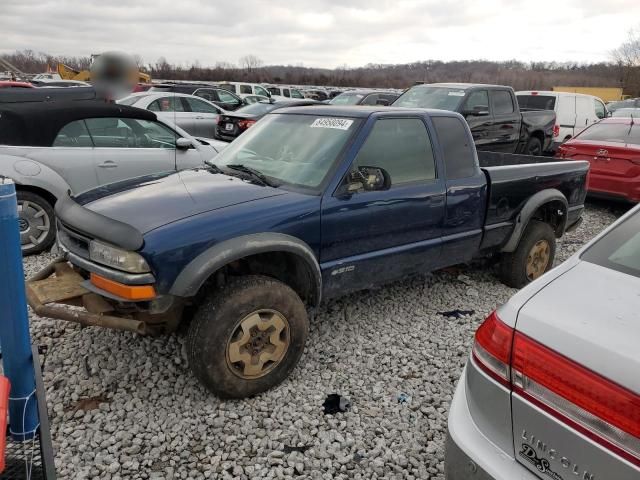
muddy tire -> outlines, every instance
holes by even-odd
[[[21,245],[23,256],[39,253],[51,247],[55,240],[56,234],[55,223],[55,219],[53,207],[48,200],[37,194],[29,191],[24,191],[18,190],[17,196],[19,223]]]
[[[538,156],[542,155],[542,144],[539,138],[535,137],[531,137],[528,141],[525,147],[525,154],[530,155]]]
[[[515,251],[503,254],[500,263],[500,277],[503,283],[510,287],[521,288],[537,278],[552,268],[555,256],[556,246],[556,241],[553,229],[549,224],[536,220],[531,220],[525,230]]]
[[[211,391],[221,398],[244,398],[261,393],[279,384],[292,372],[303,352],[309,328],[307,312],[301,299],[289,286],[275,279],[254,275],[234,278],[225,286],[214,291],[203,300],[194,317],[188,333],[187,350],[190,366],[196,377]]]

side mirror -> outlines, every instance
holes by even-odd
[[[385,99],[379,99],[376,101],[376,105],[387,106],[389,106],[390,103],[389,100]]]
[[[385,169],[378,167],[360,166],[356,169],[351,171],[348,176],[347,193],[354,193],[360,191],[377,191],[388,190],[391,185],[391,179],[389,174]]]
[[[191,148],[195,148],[191,140],[186,138],[180,137],[182,138],[177,138],[175,144],[177,149],[182,150],[186,150]]]

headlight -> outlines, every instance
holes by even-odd
[[[120,249],[94,240],[90,242],[89,251],[90,259],[98,263],[121,270],[133,273],[145,273],[151,270],[143,257],[136,253]]]

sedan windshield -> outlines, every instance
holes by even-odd
[[[315,189],[320,186],[344,147],[359,125],[359,120],[347,118],[332,118],[313,115],[283,114],[272,114],[267,116],[248,130],[212,160],[219,167],[223,169],[228,165],[241,165],[252,169],[262,174],[274,183]]]
[[[393,106],[416,108],[429,108],[455,111],[458,107],[466,92],[462,89],[442,87],[419,86],[412,88],[399,97],[393,104]]]
[[[598,141],[640,145],[640,125],[627,123],[615,123],[603,122],[594,125],[580,133],[576,138],[581,140]]]
[[[594,244],[585,252],[581,255],[582,260],[625,273],[636,277],[640,277],[640,213],[635,213],[617,227],[613,229]]]
[[[342,93],[334,98],[328,103],[338,105],[357,105],[361,100],[364,96],[364,94],[350,93]]]

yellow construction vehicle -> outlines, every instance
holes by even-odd
[[[87,82],[91,82],[91,70],[85,70],[79,71],[59,62],[57,65],[57,71],[61,78],[65,80],[74,80]],[[136,83],[151,83],[151,76],[145,73],[137,71],[138,78]],[[98,56],[96,55],[94,58]]]

